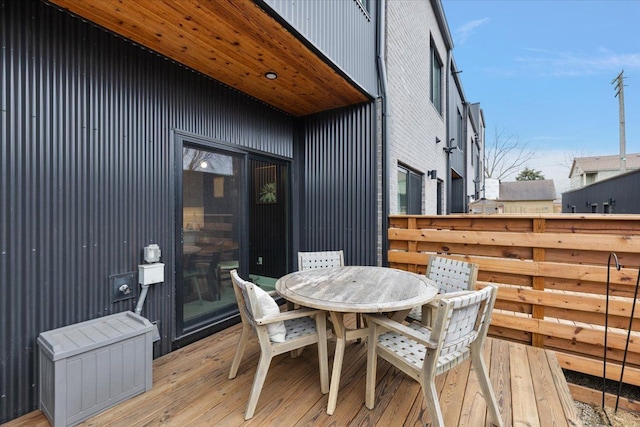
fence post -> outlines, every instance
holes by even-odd
[[[546,226],[546,220],[543,218],[533,218],[533,233],[544,233]],[[544,291],[545,287],[545,278],[535,275],[532,279],[532,286],[534,290]],[[545,261],[545,248],[533,248],[533,262],[541,262]],[[538,305],[532,305],[532,318],[543,320],[544,318],[544,306]],[[544,335],[536,333],[532,333],[532,345],[536,347],[544,347]]]
[[[417,230],[417,218],[415,217],[408,218],[407,229],[413,230]],[[408,241],[408,252],[418,253],[417,247],[418,242],[416,241]],[[417,264],[407,264],[407,270],[411,272],[417,273],[418,271]]]

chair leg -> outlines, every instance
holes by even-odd
[[[245,413],[245,420],[252,418],[254,414],[260,394],[266,378],[272,357],[271,352],[265,351],[262,349],[261,354],[250,394],[249,399]]]
[[[365,404],[368,409],[374,409],[375,403],[376,372],[377,370],[377,344],[378,340],[377,335],[377,324],[370,322],[369,331],[369,335],[367,345],[367,365],[366,376],[365,399]]]
[[[198,280],[197,277],[193,277],[192,280],[192,287],[193,285],[196,289],[198,296],[200,305],[203,305],[203,300],[202,298]]]
[[[316,315],[316,327],[318,334],[318,352],[321,388],[322,393],[325,394],[329,392],[328,356],[327,340],[326,313],[321,313]]]
[[[433,427],[445,427],[444,421],[439,403],[437,392],[435,385],[435,381],[427,379],[421,379],[421,383],[424,397],[426,401],[427,411],[430,415],[432,422]]]
[[[477,347],[472,349],[471,354],[471,360],[472,366],[475,371],[484,397],[486,402],[487,409],[495,425],[502,427],[503,423],[499,410],[495,394],[491,385],[486,366],[482,357],[481,351],[475,351]]]
[[[249,340],[250,327],[243,324],[242,332],[241,333],[236,351],[232,364],[229,375],[229,379],[232,379],[236,377],[239,366],[243,355]]]

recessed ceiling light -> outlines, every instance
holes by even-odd
[[[204,169],[206,169],[208,167],[208,163],[206,161],[202,161],[200,164],[200,167]]]
[[[265,73],[265,77],[270,80],[274,80],[277,79],[278,76],[277,75],[275,72],[270,71]]]

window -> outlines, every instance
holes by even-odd
[[[442,71],[443,65],[435,48],[432,42],[431,49],[431,100],[433,104],[439,113],[442,114]]]
[[[398,172],[398,214],[422,214],[422,175],[412,171],[399,165]]]
[[[470,157],[471,165],[474,166],[475,164],[475,159],[476,153],[475,146],[473,140],[470,140],[470,148],[471,146],[470,153],[471,153]]]
[[[236,308],[232,287],[222,285],[220,267],[224,262],[233,263],[234,268],[242,268],[240,264],[240,251],[243,233],[245,183],[245,157],[237,153],[184,142],[182,149],[182,167],[180,180],[182,184],[181,204],[182,208],[182,221],[176,224],[182,243],[176,274],[176,303],[178,334],[182,335],[207,323],[213,323],[234,315]]]
[[[457,113],[457,134],[456,139],[458,148],[462,151],[464,151],[463,128],[463,118],[462,114],[458,108]]]

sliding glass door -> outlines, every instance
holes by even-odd
[[[180,225],[182,238],[181,257],[176,264],[179,265],[176,286],[177,312],[183,326],[183,331],[192,327],[210,323],[223,318],[236,310],[235,299],[229,276],[230,270],[240,267],[242,236],[241,231],[245,225],[243,212],[245,155],[213,149],[184,145],[182,153],[182,221]]]
[[[214,148],[208,146],[184,144],[182,150],[182,168],[181,172],[182,194],[179,229],[181,243],[177,249],[176,272],[176,309],[178,324],[177,337],[224,320],[237,313],[237,306],[229,274],[232,269],[238,269],[242,277],[268,290],[273,289],[276,280],[288,272],[289,256],[289,199],[288,166],[286,162],[246,153]]]

